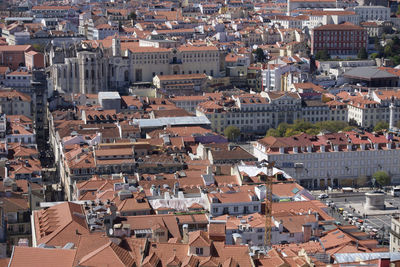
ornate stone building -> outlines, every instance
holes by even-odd
[[[211,76],[220,76],[222,66],[220,52],[216,46],[197,46],[185,45],[175,48],[166,48],[154,46],[144,46],[137,42],[121,42],[119,38],[115,37],[111,40],[87,41],[68,47],[58,47],[50,46],[46,51],[46,62],[49,73],[49,86],[55,90],[65,93],[95,93],[102,91],[118,90],[126,87],[135,82],[152,82],[153,77],[157,75],[191,74],[202,73]]]

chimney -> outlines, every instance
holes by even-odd
[[[221,175],[221,166],[217,165],[216,167],[215,165],[215,174],[217,175]]]
[[[242,236],[240,234],[236,233],[235,233],[231,236],[233,236],[234,244],[237,245],[241,245],[242,243]]]
[[[213,174],[212,167],[210,164],[208,167],[207,165],[207,173],[208,175],[212,175]]]
[[[182,234],[183,232],[182,238],[182,242],[187,244],[189,240],[188,231],[188,224],[184,224],[182,227]]]
[[[302,226],[303,236],[303,242],[308,242],[310,240],[311,236],[311,225],[304,225]]]
[[[283,220],[280,220],[279,225],[279,231],[280,233],[283,232]]]

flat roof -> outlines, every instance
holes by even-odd
[[[186,125],[198,125],[200,124],[205,125],[209,125],[211,124],[207,117],[203,116],[185,116],[181,117],[166,117],[154,119],[134,119],[133,121],[134,123],[139,125],[140,128],[146,128],[161,127],[171,125],[171,126]]]
[[[118,92],[99,92],[98,94],[98,98],[101,99],[121,99],[121,98]]]
[[[8,17],[4,19],[6,20],[4,21],[13,21],[17,20],[21,21],[28,20],[32,20],[35,18],[31,17]]]
[[[343,74],[344,77],[360,79],[367,80],[378,79],[393,78],[397,78],[397,76],[386,71],[378,69],[376,66],[371,66],[369,67],[356,67],[351,69],[347,71]]]

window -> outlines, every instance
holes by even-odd
[[[234,208],[234,212],[238,212],[238,207],[236,205]]]
[[[290,237],[294,237],[294,233],[290,233],[289,237],[290,235]]]
[[[203,255],[203,248],[196,248],[196,255]]]
[[[253,210],[256,211],[258,211],[258,206],[256,204],[254,207],[253,205]]]

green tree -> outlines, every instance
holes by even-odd
[[[275,129],[273,128],[271,128],[267,131],[266,136],[280,137],[279,132]]]
[[[137,16],[136,17],[136,13],[133,11],[128,15],[128,19],[133,20],[135,21]]]
[[[396,55],[392,57],[392,59],[394,63],[394,65],[399,65],[400,63],[400,56],[398,55]]]
[[[324,122],[319,122],[315,124],[319,129],[320,131],[324,131],[323,130],[335,133],[342,130],[349,125],[345,122],[341,121],[322,121]]]
[[[376,183],[380,185],[381,186],[386,186],[390,184],[391,183],[391,179],[388,173],[384,171],[378,171],[373,174],[373,178],[375,179]]]
[[[330,56],[327,50],[325,49],[323,50],[321,50],[316,53],[315,58],[318,60],[329,60],[330,58]]]
[[[358,124],[356,120],[352,118],[349,120],[349,125],[352,126],[357,126],[358,128]]]
[[[256,61],[260,62],[264,62],[266,60],[266,56],[262,48],[258,47],[260,48],[257,48],[255,51],[255,55]]]
[[[308,122],[303,121],[305,120],[296,120],[294,124],[292,125],[293,129],[300,132],[304,132],[309,129],[314,127],[312,123]]]
[[[386,129],[390,128],[389,127],[389,124],[387,122],[383,121],[379,121],[375,126],[373,130],[376,132]]]
[[[352,126],[348,126],[344,128],[343,127],[342,131],[346,132],[354,130],[356,127]]]
[[[380,56],[379,55],[378,53],[377,53],[373,53],[370,55],[371,59],[375,59]]]
[[[368,54],[366,48],[365,47],[361,48],[358,52],[358,58],[362,59],[366,59],[368,58]]]
[[[293,136],[301,133],[301,131],[298,131],[293,128],[287,128],[287,129],[284,136],[287,137]]]
[[[305,132],[310,135],[315,135],[319,134],[320,131],[318,129],[314,128],[309,128],[311,129],[307,129]]]
[[[277,131],[280,137],[283,137],[286,133],[287,129],[290,127],[289,124],[285,123],[280,123],[277,128]]]
[[[41,44],[37,43],[32,45],[34,51],[43,53],[44,52],[44,48],[45,46]]]
[[[398,8],[396,12],[396,15],[400,15],[400,5],[398,5]]]
[[[385,46],[383,52],[385,56],[386,57],[390,57],[392,54],[392,46],[389,44]]]
[[[228,126],[224,131],[224,135],[228,138],[229,141],[236,141],[240,136],[240,131],[238,127],[230,125],[232,126]]]
[[[381,47],[380,41],[378,37],[376,35],[374,38],[374,46],[375,50],[378,50],[378,52]]]

